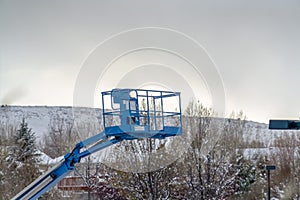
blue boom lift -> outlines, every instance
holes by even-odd
[[[102,92],[102,103],[103,113],[104,131],[83,141],[79,142],[71,152],[66,154],[61,161],[15,196],[13,199],[19,200],[20,199],[36,199],[46,192],[71,172],[75,169],[75,164],[80,162],[81,159],[90,155],[98,151],[124,140],[131,140],[141,138],[150,138],[163,139],[167,137],[174,136],[182,134],[182,119],[180,93],[176,92],[136,89],[114,89],[111,91]]]

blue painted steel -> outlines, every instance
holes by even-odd
[[[105,132],[100,132],[102,133],[96,134],[96,135],[89,138],[79,143],[80,145],[85,146],[89,145],[95,142],[96,141],[103,140],[107,138]]]
[[[180,93],[176,92],[152,90],[136,89],[113,89],[115,90],[102,92],[102,101],[103,111],[103,116],[105,132],[107,136],[117,136],[127,140],[142,138],[155,138],[162,139],[166,137],[174,136],[182,134],[182,123],[181,102]],[[110,108],[106,106],[110,104]]]
[[[31,184],[13,198],[14,199],[36,199],[60,181],[74,169],[76,163],[79,163],[81,159],[93,153],[124,140],[130,140],[140,138],[154,138],[163,139],[166,137],[174,136],[182,134],[181,98],[179,92],[160,91],[154,90],[130,89],[115,89],[111,91],[102,92],[104,132],[98,134],[76,144],[72,152],[66,154],[61,162]],[[104,106],[107,104],[110,105],[108,109]],[[88,149],[81,151],[85,146]],[[108,103],[106,97],[110,97]],[[170,101],[171,105],[167,103]]]
[[[31,199],[33,200],[38,198],[43,194],[48,191],[48,190],[54,186],[65,177],[74,169],[68,169],[68,168],[65,162],[61,165],[47,176],[48,177],[50,176],[52,179],[52,181],[35,194],[29,199]],[[20,199],[22,199],[21,197]]]
[[[71,153],[67,153],[62,161],[57,165],[50,170],[44,175],[40,177],[13,198],[17,200],[24,199],[36,199],[55,185],[72,171],[74,170],[75,164],[80,162],[81,159],[97,151],[99,151],[109,146],[117,143],[123,140],[122,138],[114,138],[106,139],[106,137],[103,137],[104,133],[100,133],[92,137],[77,144]],[[95,144],[85,150],[81,152],[82,148],[91,144]],[[97,143],[102,140],[103,142]]]

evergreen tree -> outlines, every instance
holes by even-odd
[[[17,131],[14,136],[15,151],[14,154],[17,162],[18,161],[24,163],[29,161],[30,162],[34,160],[35,162],[36,158],[35,133],[31,131],[33,130],[27,126],[29,125],[26,123],[24,117],[21,123],[20,126],[20,127]]]
[[[37,178],[40,175],[38,163],[38,157],[37,150],[35,144],[35,134],[28,126],[24,119],[23,119],[18,130],[13,134],[13,142],[12,147],[8,156],[6,159],[8,168],[7,177],[7,183],[6,183],[8,194],[6,195],[10,198],[15,195]]]

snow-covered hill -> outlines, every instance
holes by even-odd
[[[67,123],[97,123],[101,123],[101,118],[102,118],[100,109],[79,107],[79,108],[68,107],[48,106],[0,106],[0,124],[12,124],[18,127],[24,117],[28,125],[35,133],[38,140],[42,139],[42,136],[48,133],[51,123],[51,122],[55,122],[63,120]]]
[[[102,116],[101,109],[80,107],[80,108],[67,107],[51,106],[0,106],[0,125],[5,124],[13,124],[18,126],[24,117],[29,126],[36,134],[37,140],[41,140],[45,134],[49,132],[51,122],[56,122],[60,120],[65,120],[66,123],[79,123],[83,124],[88,123],[94,123],[101,127],[102,120]],[[282,131],[274,131],[268,130],[268,125],[266,124],[250,121],[246,121],[245,125],[243,137],[245,141],[258,141],[264,143],[266,147],[272,146],[273,141],[277,138],[286,133]]]

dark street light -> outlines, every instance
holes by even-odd
[[[286,130],[290,129],[292,130],[296,130],[300,129],[300,121],[298,120],[270,120],[269,123],[269,129],[278,130]],[[270,200],[270,172],[271,170],[275,170],[275,165],[267,165],[266,167],[268,179],[268,200]]]
[[[268,184],[268,200],[270,200],[270,192],[271,194],[270,189],[270,170],[275,170],[276,169],[275,165],[267,165],[266,168],[267,172]]]
[[[285,130],[288,129],[300,129],[300,121],[298,120],[270,120],[269,123],[269,129]]]

